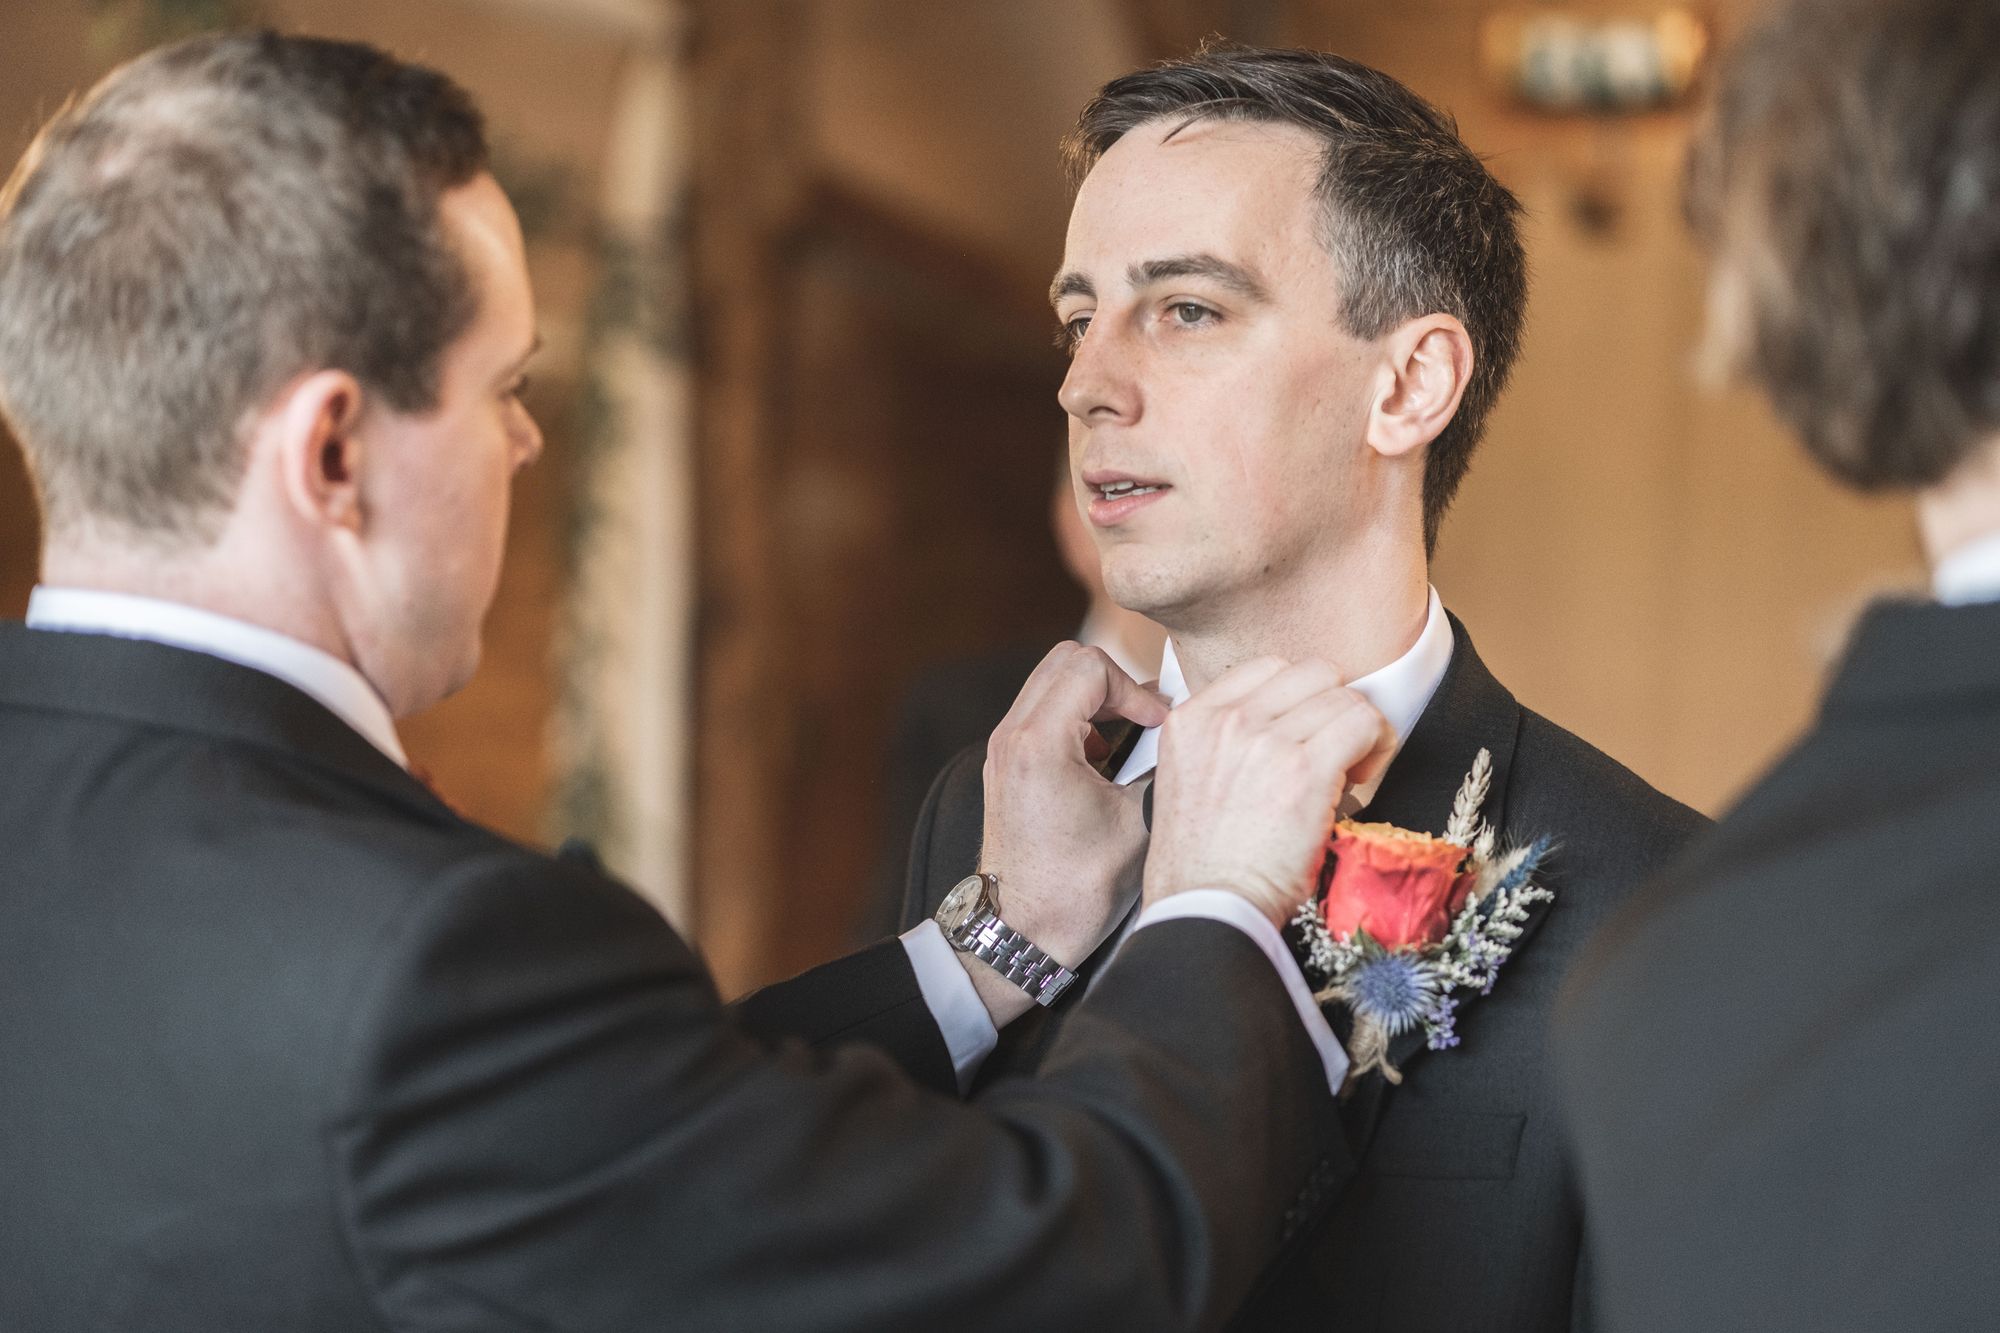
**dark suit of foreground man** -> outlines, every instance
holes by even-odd
[[[253,34],[192,42],[128,66],[48,127],[0,200],[0,398],[45,500],[47,547],[29,624],[0,630],[0,1329],[463,1330],[1154,1328],[1213,1325],[1283,1239],[1286,1209],[1309,1183],[1346,1170],[1332,1120],[1340,1052],[1311,1029],[1275,930],[1302,890],[1345,770],[1379,745],[1382,721],[1322,665],[1263,662],[1207,710],[1172,723],[1182,787],[1243,816],[1221,833],[1163,811],[1176,851],[1148,858],[1148,898],[1164,909],[1092,997],[1041,1079],[963,1106],[922,1087],[952,1088],[957,1058],[932,1015],[952,996],[1003,1023],[1030,1001],[982,963],[945,950],[943,983],[916,971],[917,944],[890,944],[725,1012],[698,957],[638,898],[584,862],[550,860],[456,817],[403,769],[392,718],[437,701],[471,674],[503,544],[509,478],[541,445],[517,397],[534,321],[518,227],[485,162],[477,113],[449,81],[366,48]],[[1005,862],[1001,911],[1065,962],[1079,962],[1111,926],[1112,906],[1088,893],[1094,857],[1131,857],[1137,841],[1080,844],[1050,812],[1134,804],[1084,763],[1085,720],[1102,710],[1156,722],[1165,709],[1090,649],[1053,652],[994,739],[1003,797],[986,837]],[[1070,864],[1082,886],[1036,876],[1037,855]]]
[[[1460,1009],[1458,1048],[1428,1053],[1417,1029],[1396,1044],[1401,1085],[1368,1074],[1342,1111],[1358,1171],[1313,1193],[1296,1242],[1238,1317],[1243,1330],[1569,1329],[1589,1215],[1577,1208],[1555,1109],[1544,1028],[1558,985],[1590,930],[1702,824],[1701,817],[1512,698],[1428,585],[1428,554],[1513,358],[1527,293],[1513,200],[1437,111],[1380,71],[1314,52],[1219,50],[1114,80],[1085,108],[1068,150],[1080,182],[1053,300],[1074,352],[1060,399],[1069,416],[1072,465],[1113,598],[1171,631],[1161,688],[1197,703],[1232,663],[1263,653],[1337,661],[1391,722],[1399,748],[1380,782],[1356,784],[1360,817],[1441,833],[1457,790],[1482,748],[1495,763],[1487,814],[1506,841],[1558,840],[1545,877],[1558,898],[1536,912],[1493,991]],[[946,769],[914,839],[909,900],[916,920],[988,852],[979,836],[992,795],[976,753]],[[1061,1011],[1009,1030],[983,1077],[1048,1069]],[[1153,766],[1148,735],[1122,763],[1121,777],[1142,785]]]
[[[2000,7],[1989,0],[1818,0],[1782,5],[1730,57],[1690,173],[1691,211],[1713,260],[1712,336],[1770,395],[1815,460],[1844,484],[1913,492],[1936,599],[1883,602],[1860,619],[1809,731],[1688,858],[1639,898],[1593,948],[1560,1014],[1559,1038],[1594,1245],[1603,1324],[1640,1333],[1726,1329],[1991,1330],[2000,1315],[2000,1031],[1991,1018],[2000,969],[2000,223]]]

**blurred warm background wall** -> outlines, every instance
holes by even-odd
[[[531,399],[551,438],[547,459],[519,482],[512,548],[480,680],[406,729],[413,753],[468,812],[530,841],[587,831],[707,950],[725,987],[736,991],[824,958],[845,944],[895,839],[882,832],[882,756],[894,703],[923,664],[1071,633],[1082,606],[1047,537],[1047,494],[1063,423],[1053,395],[1063,372],[1041,293],[1059,258],[1067,204],[1053,145],[1092,88],[1126,68],[1186,50],[1204,35],[1329,48],[1382,67],[1457,114],[1464,135],[1526,203],[1534,285],[1525,355],[1443,539],[1434,579],[1497,673],[1522,697],[1684,799],[1717,810],[1806,718],[1825,656],[1864,594],[1917,575],[1906,510],[1847,499],[1817,478],[1749,395],[1703,393],[1690,370],[1701,318],[1701,270],[1678,221],[1678,173],[1691,113],[1552,114],[1524,109],[1481,67],[1481,24],[1502,11],[1642,16],[1659,7],[1617,1],[1511,5],[1462,0],[266,0],[255,12],[280,26],[371,40],[445,68],[473,88],[491,115],[502,175],[522,206],[548,344]],[[143,17],[199,26],[242,8],[217,0],[0,0],[0,156],[13,160],[41,118],[138,43]],[[31,500],[11,448],[0,452],[0,614],[18,615],[33,580],[37,538]],[[1725,41],[1754,0],[1716,0],[1703,11]]]

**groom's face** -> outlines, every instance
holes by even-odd
[[[1070,338],[1074,358],[1059,397],[1068,415],[1072,465],[1112,598],[1178,629],[1311,592],[1316,580],[1337,577],[1342,544],[1366,509],[1369,474],[1363,433],[1379,360],[1372,345],[1344,332],[1337,265],[1322,241],[1323,217],[1313,187],[1321,163],[1317,140],[1293,127],[1243,123],[1160,120],[1127,133],[1104,154],[1079,190],[1052,299]]]

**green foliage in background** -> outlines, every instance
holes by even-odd
[[[622,418],[603,352],[615,344],[636,342],[662,362],[685,364],[693,358],[689,271],[691,202],[684,187],[653,235],[623,236],[596,218],[589,225],[598,264],[597,280],[585,313],[584,374],[569,443],[576,478],[565,532],[566,587],[578,587],[592,549],[616,529],[591,476],[613,466],[615,455],[661,444],[638,439]],[[572,605],[565,617],[565,637],[560,653],[558,713],[572,734],[571,754],[556,780],[548,825],[553,838],[576,836],[603,847],[618,847],[631,833],[622,818],[629,804],[601,733],[608,721],[593,696],[597,668],[608,651],[606,608]]]

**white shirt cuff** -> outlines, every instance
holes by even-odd
[[[1164,920],[1197,917],[1227,922],[1250,936],[1273,964],[1324,1066],[1330,1089],[1338,1097],[1350,1063],[1306,984],[1302,972],[1276,926],[1239,894],[1219,889],[1203,889],[1171,895],[1145,909],[1135,923],[1134,931]]]
[[[924,1000],[946,1043],[955,1071],[960,1092],[964,1093],[981,1066],[997,1045],[998,1032],[969,975],[935,921],[927,920],[900,936]]]

